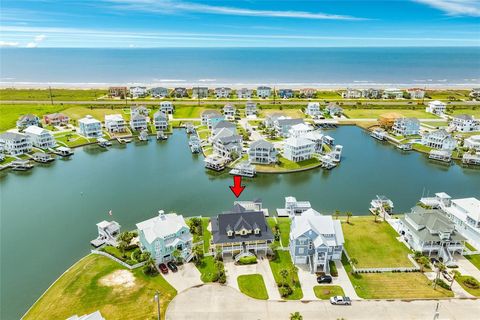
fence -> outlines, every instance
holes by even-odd
[[[141,262],[134,265],[130,265],[111,255],[105,252],[97,250],[91,250],[91,253],[101,255],[109,258],[127,268],[131,270],[134,269],[138,268],[144,265],[145,263],[146,262]]]
[[[347,258],[350,265],[351,265],[353,273],[373,273],[394,272],[417,272],[421,270],[420,266],[418,264],[409,253],[408,257],[410,261],[411,261],[414,266],[415,267],[404,267],[382,268],[358,268],[351,264],[351,260],[348,254],[344,249],[343,252]]]

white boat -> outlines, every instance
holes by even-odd
[[[54,161],[55,159],[49,154],[41,152],[36,152],[38,153],[34,153],[33,156],[34,161],[41,163],[46,163]]]
[[[11,166],[13,170],[18,171],[25,171],[30,169],[34,167],[33,166],[28,160],[16,160],[12,162],[11,162],[10,166]]]
[[[378,129],[374,129],[371,133],[370,136],[380,141],[384,141],[386,138],[386,132],[384,130],[377,128]]]

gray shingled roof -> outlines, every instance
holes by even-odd
[[[282,119],[278,120],[278,124],[281,126],[286,126],[284,125],[291,126],[298,124],[303,123],[304,123],[304,120],[300,118],[295,118],[293,119]]]
[[[18,133],[10,132],[6,132],[2,134],[0,134],[0,139],[5,140],[21,141],[22,140],[26,138],[26,136]]]
[[[221,120],[223,121],[220,121],[213,126],[213,129],[230,128],[236,128],[236,126],[235,124],[225,120]]]
[[[250,144],[250,148],[252,149],[259,148],[266,148],[264,149],[274,148],[274,145],[271,143],[265,140],[259,140],[255,141]]]

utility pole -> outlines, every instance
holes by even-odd
[[[52,95],[51,86],[49,86],[49,92],[51,103],[52,106],[53,104],[53,99]]]
[[[275,106],[276,102],[276,89],[274,85],[273,92],[273,103]]]
[[[160,296],[158,291],[156,291],[154,297],[155,302],[156,300],[157,306],[157,320],[160,320]]]

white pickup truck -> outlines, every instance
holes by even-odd
[[[335,297],[331,297],[330,300],[331,304],[336,305],[351,305],[351,300],[349,297],[343,296],[333,296]]]

